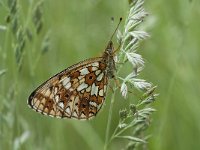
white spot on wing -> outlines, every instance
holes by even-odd
[[[96,95],[97,96],[98,91],[98,87],[97,85],[96,87],[94,82],[92,85],[91,95]]]
[[[47,113],[45,112],[42,113],[45,115],[47,115]]]
[[[97,107],[97,106],[96,102],[93,102],[91,101],[90,100],[89,105],[91,105],[95,107]]]
[[[89,117],[91,117],[95,115],[93,113],[89,113]]]
[[[82,94],[86,91],[84,89],[80,91]]]
[[[65,111],[67,113],[70,115],[71,113],[71,111],[69,107],[67,107]]]
[[[37,110],[37,108],[34,104],[33,108],[36,110]]]
[[[87,68],[84,68],[80,70],[81,74],[81,75],[85,75],[89,73],[89,72]]]
[[[95,63],[92,63],[93,68],[94,66],[99,67],[99,63],[97,62],[93,62]]]
[[[97,77],[97,81],[101,81],[103,77],[104,73],[103,72]]]
[[[85,78],[81,78],[83,79],[80,79],[79,84],[85,82]]]
[[[49,114],[50,117],[55,117],[53,115]]]
[[[65,85],[63,86],[67,89],[69,89],[71,86],[71,82],[69,82]]]
[[[85,118],[86,117],[83,112],[80,117],[81,118]]]
[[[104,92],[103,94],[103,90],[102,88],[99,92],[99,95],[102,96],[103,96]]]
[[[85,76],[78,76],[78,79],[80,80]]]
[[[91,86],[89,86],[86,90],[86,92],[90,92],[91,90]]]
[[[95,73],[95,75],[99,75],[101,71],[102,70],[97,70]]]
[[[70,92],[75,90],[72,88],[69,89]]]
[[[96,67],[92,67],[92,71],[95,71],[99,68]]]
[[[58,105],[60,107],[63,109],[64,109],[64,105],[63,102],[59,102]]]
[[[57,94],[58,90],[58,88],[56,86],[54,89],[54,94]]]
[[[62,82],[63,83],[63,87],[64,86],[70,82],[70,77],[65,77],[67,78],[64,78]]]
[[[57,95],[56,94],[55,99],[56,103],[60,102],[59,101],[59,96]]]
[[[72,116],[76,118],[78,118],[77,112],[75,111],[74,111]]]
[[[84,84],[86,83],[84,81],[82,84],[78,86],[77,91],[80,91],[88,87],[88,84]]]

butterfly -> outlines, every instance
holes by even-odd
[[[53,117],[60,118],[74,118],[79,120],[83,120],[90,119],[97,115],[99,111],[104,103],[109,79],[114,78],[115,66],[114,55],[115,53],[113,43],[111,39],[101,57],[91,58],[77,63],[55,75],[48,80],[42,84],[31,93],[29,97],[27,102],[29,107],[39,113]],[[118,27],[121,21],[121,17],[118,25],[111,38],[112,38]]]

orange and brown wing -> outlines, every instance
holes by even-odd
[[[107,87],[108,80],[106,72],[106,65],[102,58],[92,58],[94,59],[89,59],[74,65],[63,71],[57,74],[44,83],[40,86],[30,95],[28,100],[28,104],[31,108],[40,113],[46,115],[59,118],[64,118],[89,119],[96,115],[100,109],[104,101]]]

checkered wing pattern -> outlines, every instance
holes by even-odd
[[[48,80],[40,86],[29,96],[28,101],[28,105],[34,110],[44,115],[60,118],[73,118],[82,120],[85,119],[89,119],[96,115],[100,109],[103,103],[105,98],[108,81],[107,70],[106,72],[107,65],[102,57],[95,58],[89,59],[74,65],[68,68],[57,74]]]

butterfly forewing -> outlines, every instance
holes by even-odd
[[[97,58],[89,59],[74,65],[63,71],[57,74],[53,77],[48,80],[36,89],[30,96],[28,100],[28,105],[36,111],[42,114],[47,115],[54,117],[60,118],[64,118],[89,119],[96,115],[100,109],[104,101],[108,82],[107,70],[107,65],[105,59],[102,57]]]

